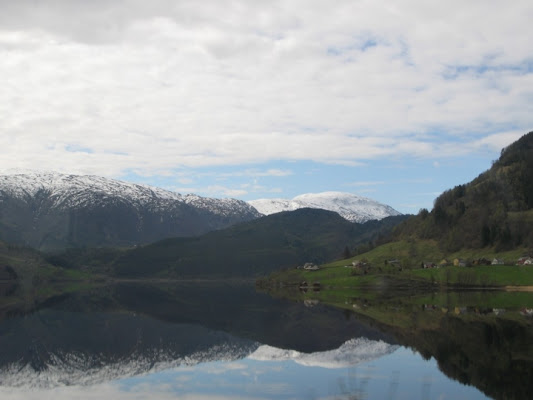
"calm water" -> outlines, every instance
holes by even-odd
[[[476,308],[471,306],[457,307],[435,304],[458,299],[431,298],[434,304],[419,304],[415,301],[345,299],[356,312],[324,306],[316,302],[291,302],[256,293],[252,285],[222,284],[184,284],[163,286],[119,285],[55,298],[31,311],[4,310],[0,326],[0,399],[101,399],[175,399],[439,399],[526,398],[533,388],[533,330],[530,317],[522,309]]]

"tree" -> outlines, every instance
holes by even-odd
[[[350,251],[348,246],[346,246],[343,252],[343,259],[347,259],[352,257],[352,255]]]

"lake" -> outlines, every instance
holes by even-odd
[[[252,283],[221,283],[198,282],[160,285],[116,284],[55,297],[33,307],[2,307],[0,326],[0,398],[5,399],[225,399],[516,399],[528,398],[533,389],[533,323],[529,311],[531,295],[522,293],[439,293],[393,296],[389,294],[338,292],[276,294],[258,293]]]

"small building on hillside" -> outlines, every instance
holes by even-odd
[[[461,258],[457,258],[453,260],[453,265],[459,267],[466,267],[467,265],[467,261]]]
[[[504,265],[505,263],[503,259],[494,258],[491,263],[491,265]]]
[[[319,270],[320,269],[319,266],[313,263],[305,263],[303,267],[304,270],[313,271]]]
[[[532,258],[528,256],[524,256],[524,257],[519,258],[516,265],[531,265],[533,264],[533,260]]]
[[[355,260],[352,262],[352,266],[355,268],[361,268],[366,266],[368,264],[363,261],[359,260]]]

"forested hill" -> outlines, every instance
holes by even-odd
[[[392,228],[408,217],[402,215],[389,217],[379,221],[369,221],[363,224],[351,223],[334,212],[323,210],[306,208],[294,211],[278,213],[198,237],[169,239],[128,251],[114,260],[109,266],[116,275],[123,276],[200,277],[198,276],[243,277],[260,276],[282,268],[293,267],[309,262],[318,264],[343,257],[346,248],[351,249],[358,245],[375,239],[382,234],[388,234]]]
[[[451,252],[466,248],[475,248],[494,247],[498,250],[505,250],[520,247],[533,248],[533,132],[530,132],[509,146],[502,150],[500,158],[494,162],[491,168],[469,183],[457,186],[444,192],[435,200],[433,211],[421,210],[418,215],[409,219],[395,229],[392,240],[412,238],[438,240],[444,251]]]

